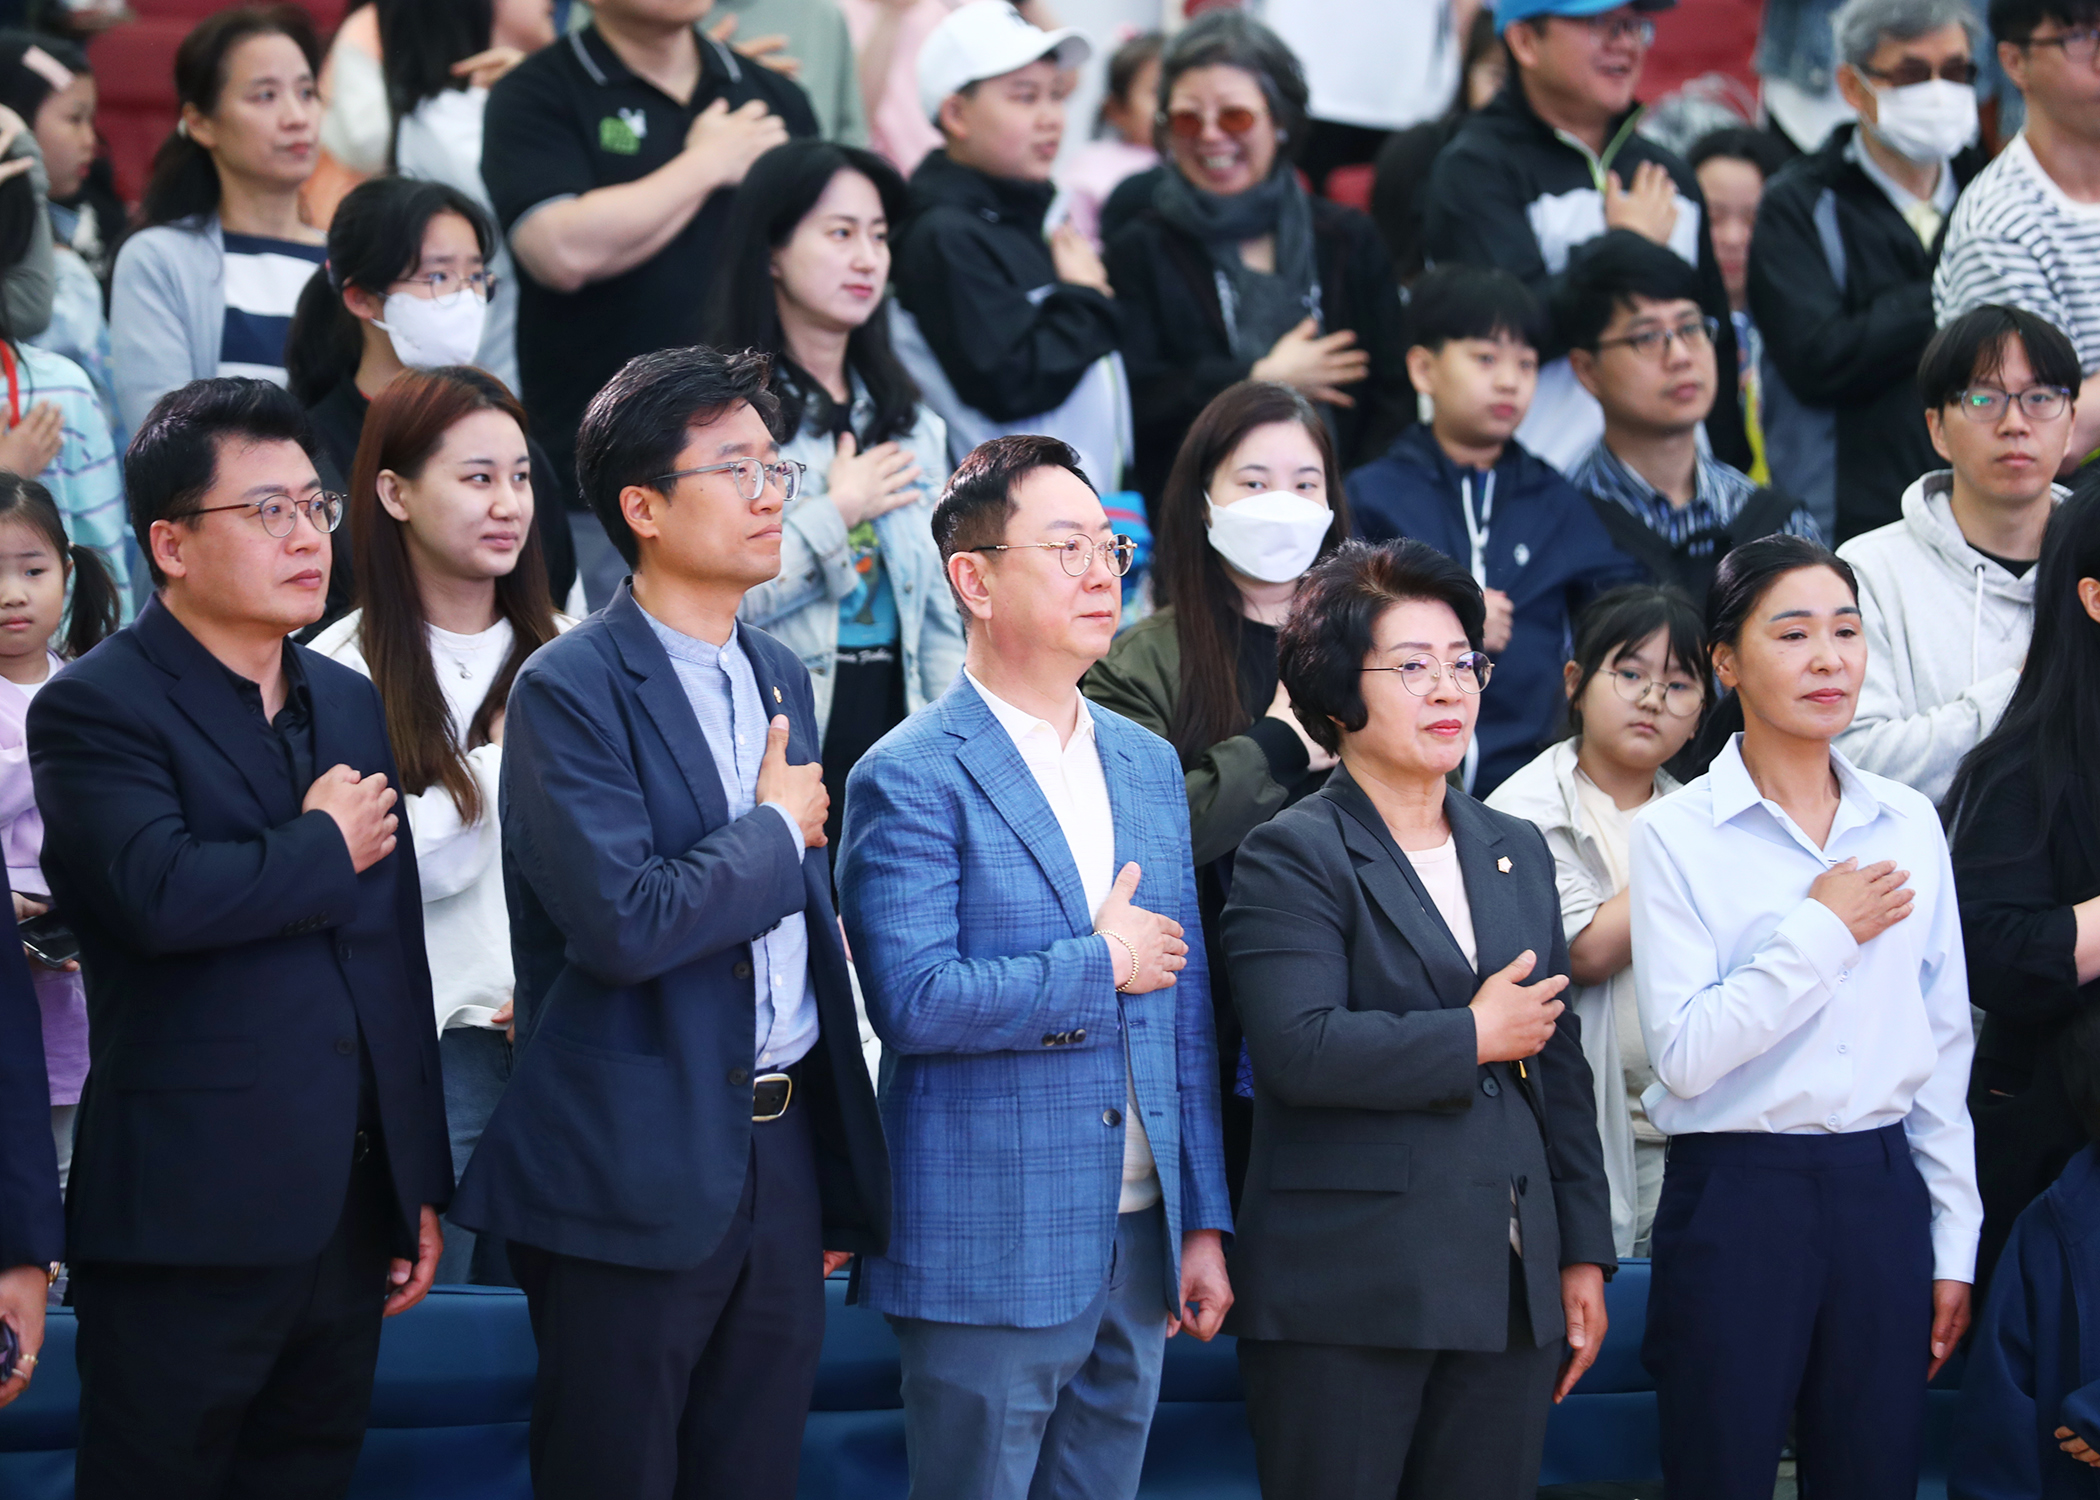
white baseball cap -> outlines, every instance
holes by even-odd
[[[1084,33],[1070,26],[1046,32],[1029,23],[1008,0],[974,0],[949,14],[924,40],[917,61],[917,83],[922,108],[929,119],[937,119],[943,100],[971,84],[1009,73],[1050,55],[1060,69],[1076,68],[1092,55],[1092,45]]]

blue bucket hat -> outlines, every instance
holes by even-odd
[[[1547,16],[1582,18],[1605,13],[1629,4],[1629,0],[1502,0],[1495,6],[1496,30],[1498,37],[1513,22]],[[1674,8],[1678,0],[1630,0],[1631,8],[1639,13],[1647,14]]]

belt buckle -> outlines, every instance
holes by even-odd
[[[783,1072],[762,1074],[754,1080],[754,1111],[752,1117],[754,1123],[770,1122],[781,1118],[785,1113],[792,1099],[794,1081],[791,1075]],[[778,1107],[770,1113],[759,1113],[757,1106],[757,1091],[769,1084],[777,1084],[782,1086]]]

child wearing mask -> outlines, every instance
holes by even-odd
[[[906,223],[895,240],[893,331],[899,353],[930,406],[948,423],[951,456],[957,460],[986,439],[1010,432],[1046,433],[1073,445],[1090,480],[1104,492],[1118,487],[1131,433],[1129,394],[1118,351],[1119,326],[1105,267],[1083,234],[1068,222],[1045,237],[1044,221],[1056,192],[1050,178],[1064,132],[1069,73],[1092,54],[1087,38],[1071,28],[1041,32],[1004,0],[974,0],[951,14],[928,36],[917,61],[921,104],[943,134],[944,146],[926,156],[911,175]]]
[[[1535,392],[1546,321],[1534,296],[1507,271],[1455,265],[1438,267],[1415,285],[1410,304],[1409,377],[1430,408],[1426,420],[1403,431],[1386,455],[1349,474],[1347,490],[1356,533],[1374,542],[1405,536],[1426,542],[1469,566],[1487,599],[1486,649],[1495,659],[1495,692],[1482,697],[1474,744],[1466,765],[1467,789],[1483,797],[1537,753],[1558,722],[1564,697],[1562,673],[1571,618],[1583,603],[1613,583],[1639,578],[1639,567],[1615,548],[1591,508],[1561,475],[1514,440]]]
[[[1633,819],[1641,809],[1679,789],[1664,766],[1693,738],[1706,703],[1704,638],[1699,614],[1680,591],[1634,584],[1604,594],[1582,614],[1564,673],[1571,734],[1516,772],[1487,800],[1490,807],[1537,824],[1553,854],[1573,985],[1565,998],[1580,1020],[1583,1048],[1593,1076],[1617,1254],[1646,1256],[1662,1184],[1666,1139],[1647,1117],[1640,1095],[1656,1081],[1643,1042],[1633,982],[1630,916],[1630,849]]]

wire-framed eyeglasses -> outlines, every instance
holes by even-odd
[[[1652,678],[1639,671],[1626,668],[1612,668],[1608,674],[1618,696],[1629,704],[1640,705],[1653,689],[1657,691],[1662,709],[1673,717],[1688,718],[1700,713],[1705,696],[1698,683],[1682,678],[1674,679]]]
[[[203,507],[186,514],[199,516],[222,512],[249,511],[255,514],[269,535],[280,539],[290,536],[295,528],[299,514],[305,514],[316,531],[326,535],[337,530],[346,511],[346,498],[338,493],[322,491],[301,500],[281,493],[227,505]]]
[[[686,477],[727,471],[734,476],[739,495],[746,503],[760,499],[766,479],[770,477],[779,487],[784,501],[792,501],[798,496],[807,466],[802,461],[782,460],[766,463],[750,457],[675,471],[655,477],[648,482],[655,486],[666,486]]]
[[[495,273],[484,270],[463,275],[452,271],[441,271],[401,278],[397,285],[425,287],[428,298],[441,306],[451,307],[463,293],[472,292],[484,301],[491,299],[501,280]]]
[[[1427,697],[1447,670],[1460,691],[1475,696],[1483,691],[1492,674],[1493,662],[1484,652],[1463,653],[1453,662],[1446,663],[1425,655],[1411,657],[1396,665],[1363,668],[1363,672],[1390,672],[1398,674],[1401,685],[1416,697]]]
[[[1091,569],[1098,544],[1086,537],[1074,536],[1060,542],[1043,542],[1020,544],[991,544],[964,549],[975,552],[1002,552],[1012,550],[1047,550],[1057,553],[1063,570],[1071,577],[1082,577]],[[1111,575],[1121,578],[1127,574],[1135,556],[1137,543],[1129,537],[1117,535],[1098,545]]]
[[[1631,335],[1599,340],[1595,346],[1597,350],[1620,346],[1626,347],[1642,360],[1653,361],[1662,359],[1671,342],[1675,342],[1691,353],[1712,346],[1718,334],[1718,320],[1710,315],[1688,319],[1672,327],[1652,327]]]

